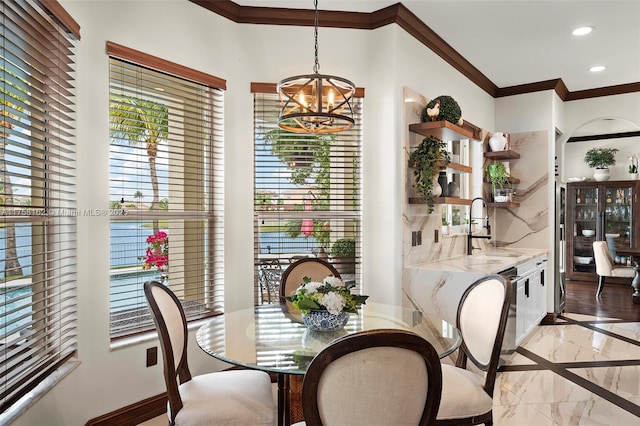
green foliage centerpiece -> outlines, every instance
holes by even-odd
[[[301,285],[292,296],[285,297],[303,316],[303,321],[308,328],[315,331],[334,331],[343,328],[347,321],[349,313],[357,313],[356,308],[365,302],[368,296],[354,294],[350,291],[355,285],[354,283],[346,284],[338,277],[328,276],[321,282],[314,282],[308,277],[304,277]]]

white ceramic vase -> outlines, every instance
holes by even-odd
[[[610,174],[610,173],[608,168],[596,168],[594,172],[593,176],[596,181],[605,181],[609,180]]]
[[[630,173],[629,176],[631,180],[638,180],[639,174],[637,173]]]
[[[435,176],[433,179],[432,197],[440,197],[442,194],[442,188],[439,183],[438,180],[438,176]]]
[[[493,134],[489,140],[489,145],[492,151],[502,151],[506,148],[508,140],[507,135],[501,132]]]

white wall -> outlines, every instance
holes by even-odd
[[[592,177],[593,171],[584,162],[584,156],[587,150],[593,147],[607,147],[616,148],[620,150],[616,155],[616,165],[610,168],[611,175],[610,180],[623,180],[628,179],[627,168],[629,164],[628,156],[634,153],[640,154],[639,137],[569,143],[565,141],[575,134],[583,134],[582,130],[586,128],[591,129],[591,133],[604,133],[620,131],[640,130],[640,93],[628,94],[566,102],[564,108],[566,131],[562,139],[562,143],[564,159],[561,176],[564,181],[571,177]],[[612,119],[605,122],[603,119]]]

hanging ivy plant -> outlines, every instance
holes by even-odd
[[[433,108],[439,103],[439,113],[435,120],[438,121],[444,120],[460,126],[462,114],[460,106],[455,99],[450,96],[443,95],[435,98],[428,103],[422,112],[422,121],[425,122],[432,121],[432,118],[428,114],[427,110],[431,110]]]
[[[434,209],[433,194],[433,190],[434,178],[438,173],[440,169],[438,162],[444,160],[445,164],[449,163],[449,156],[446,150],[446,143],[439,139],[433,136],[429,136],[420,143],[410,155],[409,160],[409,167],[414,168],[415,186],[418,193],[424,197],[428,206],[428,212],[432,213]]]

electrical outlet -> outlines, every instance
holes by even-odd
[[[422,243],[421,231],[417,231],[416,241],[416,245],[421,245]]]
[[[412,231],[412,247],[415,247],[417,244],[417,233],[416,231]]]
[[[157,361],[158,354],[158,350],[157,345],[156,347],[152,347],[147,349],[146,354],[146,367],[149,367],[157,364],[158,360]]]

